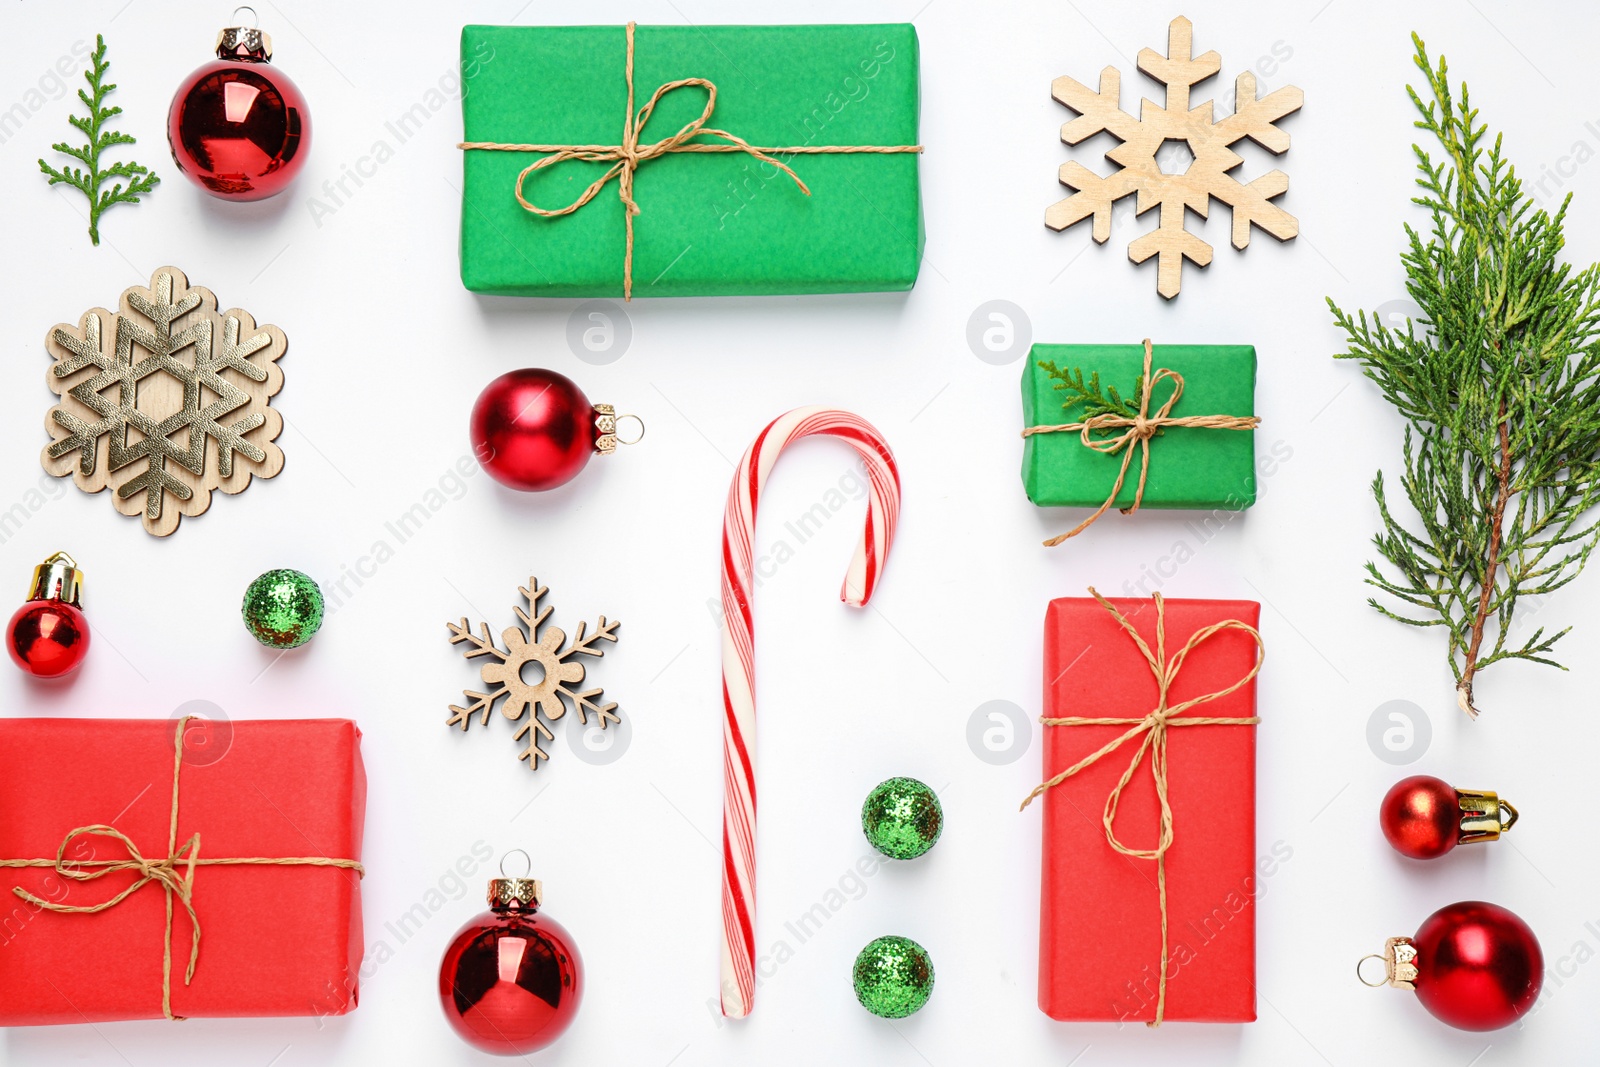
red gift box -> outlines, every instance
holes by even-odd
[[[354,1009],[363,947],[359,878],[366,789],[357,726],[346,720],[277,721],[0,719],[0,886],[11,890],[0,904],[0,1026],[35,1025],[152,1018],[334,1015]],[[192,979],[185,981],[196,944]]]
[[[1045,627],[1045,718],[1068,720],[1044,729],[1043,840],[1039,1006],[1055,1020],[1248,1022],[1255,1020],[1255,673],[1259,668],[1259,604],[1250,601],[1162,600],[1067,598],[1050,602]],[[1156,775],[1164,762],[1170,820],[1165,836]],[[1115,838],[1128,852],[1113,847],[1104,820],[1109,811]],[[1163,881],[1167,937],[1163,969]],[[1169,678],[1163,713],[1159,678]]]

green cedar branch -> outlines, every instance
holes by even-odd
[[[1065,392],[1067,397],[1062,406],[1065,410],[1079,403],[1083,406],[1082,419],[1087,420],[1100,415],[1113,415],[1132,419],[1137,417],[1144,400],[1145,380],[1143,374],[1139,374],[1131,401],[1122,397],[1115,386],[1102,387],[1098,372],[1091,372],[1087,379],[1080,368],[1060,368],[1052,361],[1038,361],[1038,365],[1055,383],[1052,389]]]
[[[1422,312],[1402,330],[1327,302],[1350,347],[1337,358],[1355,359],[1407,423],[1399,484],[1412,515],[1397,515],[1382,472],[1372,482],[1381,528],[1372,543],[1388,567],[1369,561],[1365,579],[1389,600],[1368,599],[1372,607],[1403,624],[1445,628],[1459,707],[1476,718],[1473,688],[1478,674],[1498,661],[1519,660],[1561,667],[1552,650],[1570,627],[1548,634],[1543,626],[1518,643],[1513,637],[1516,608],[1527,598],[1552,594],[1581,574],[1600,535],[1592,510],[1600,498],[1600,264],[1578,269],[1560,260],[1570,194],[1553,214],[1537,208],[1504,155],[1500,135],[1491,143],[1464,84],[1453,94],[1444,58],[1435,67],[1415,33],[1416,65],[1426,79],[1426,96],[1407,86],[1420,118],[1414,123],[1444,150],[1439,160],[1415,145],[1421,193],[1412,199],[1432,220],[1426,237],[1408,224],[1404,263],[1408,292]]]
[[[112,163],[101,169],[101,152],[114,146],[136,144],[135,137],[118,131],[104,129],[105,122],[123,112],[119,106],[104,107],[105,97],[117,88],[115,83],[106,83],[104,78],[109,68],[103,36],[97,35],[97,47],[91,57],[91,67],[83,73],[93,95],[78,89],[78,97],[89,111],[87,116],[69,115],[68,122],[88,139],[85,145],[77,147],[61,142],[52,145],[53,150],[79,161],[87,170],[80,167],[52,168],[42,158],[37,162],[51,185],[66,184],[84,193],[89,203],[89,235],[94,246],[99,244],[99,220],[102,213],[116,203],[140,203],[140,196],[149,192],[160,182],[159,177],[134,161]],[[102,190],[103,182],[115,178],[128,178],[128,184],[114,183],[109,190]]]

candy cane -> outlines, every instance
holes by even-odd
[[[899,477],[893,454],[874,427],[847,411],[813,406],[788,412],[767,426],[744,454],[729,491],[722,540],[723,672],[725,767],[722,978],[721,1008],[726,1016],[738,1018],[750,1014],[755,984],[755,852],[756,799],[753,766],[755,727],[753,620],[751,607],[753,548],[758,500],[778,456],[790,442],[813,434],[844,439],[861,455],[867,470],[871,489],[863,536],[858,540],[840,595],[851,606],[863,606],[872,596],[892,542],[899,511]]]

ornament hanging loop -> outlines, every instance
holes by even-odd
[[[642,441],[646,430],[644,421],[641,417],[633,414],[616,415],[615,424],[615,438],[618,445],[634,445]],[[623,436],[622,428],[625,423],[636,428],[637,432],[629,437]]]
[[[499,867],[502,875],[508,878],[527,878],[531,873],[531,857],[525,850],[518,848],[509,851],[502,856]],[[520,854],[524,860],[524,870],[519,874],[512,874],[506,870],[506,862],[512,856]]]
[[[1359,959],[1356,966],[1357,979],[1364,985],[1370,988],[1380,988],[1388,984],[1387,967],[1387,961],[1385,956],[1380,954],[1367,954]],[[1385,978],[1375,982],[1368,979],[1364,968],[1368,960],[1377,960],[1385,964]]]
[[[240,5],[234,9],[230,17],[236,25],[244,26],[244,23],[238,18],[240,11],[249,12],[250,16],[249,28],[254,29],[259,28],[259,17],[257,12],[253,7],[246,5]]]

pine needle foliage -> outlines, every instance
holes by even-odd
[[[1143,399],[1145,380],[1142,374],[1138,377],[1131,401],[1121,395],[1115,386],[1102,387],[1098,372],[1091,372],[1087,379],[1080,368],[1060,368],[1052,361],[1039,361],[1038,365],[1056,383],[1052,388],[1066,393],[1067,397],[1063,404],[1064,410],[1082,404],[1081,416],[1084,421],[1099,415],[1113,415],[1129,418],[1137,418]]]
[[[115,203],[140,203],[140,195],[150,192],[161,180],[145,167],[133,161],[113,163],[101,169],[101,153],[112,146],[136,144],[135,138],[125,133],[103,129],[107,121],[123,112],[119,106],[105,107],[105,97],[117,86],[104,80],[109,67],[103,36],[97,35],[97,46],[91,57],[91,67],[83,73],[93,95],[78,89],[78,98],[88,110],[87,116],[71,115],[67,121],[87,138],[87,144],[74,146],[61,142],[52,145],[53,150],[79,161],[87,170],[77,167],[53,168],[40,158],[39,165],[51,185],[67,184],[84,193],[89,202],[89,235],[94,246],[100,243],[98,224],[101,214]],[[129,178],[126,188],[119,182],[103,192],[101,184],[112,178]]]
[[[1463,82],[1458,99],[1451,91],[1445,59],[1433,66],[1421,37],[1412,34],[1425,91],[1407,90],[1421,117],[1414,123],[1443,149],[1438,159],[1417,145],[1420,194],[1413,199],[1432,219],[1426,236],[1407,225],[1408,249],[1402,256],[1409,294],[1422,313],[1402,330],[1327,303],[1350,348],[1337,358],[1355,359],[1406,421],[1400,486],[1413,515],[1396,515],[1382,471],[1371,482],[1382,527],[1372,542],[1387,567],[1369,561],[1366,581],[1386,595],[1368,602],[1385,616],[1413,626],[1445,628],[1459,707],[1475,718],[1473,687],[1477,674],[1498,661],[1522,660],[1565,668],[1553,658],[1553,647],[1571,628],[1517,635],[1512,625],[1518,606],[1558,590],[1579,576],[1600,536],[1591,508],[1600,500],[1600,264],[1577,269],[1561,260],[1570,194],[1553,214],[1538,208],[1525,192],[1497,134],[1491,143]]]

